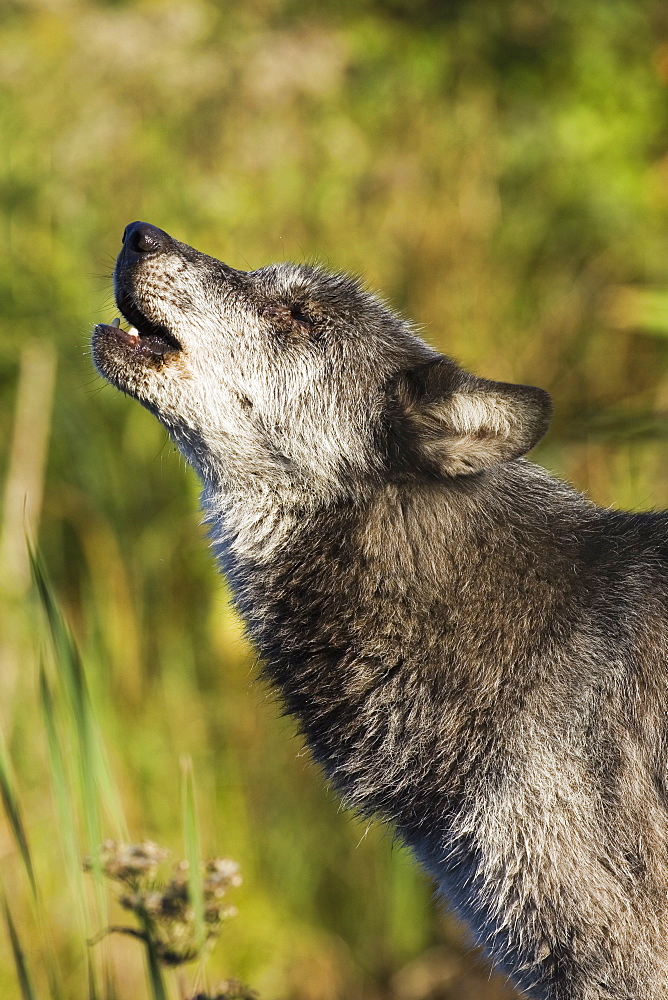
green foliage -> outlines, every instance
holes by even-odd
[[[668,498],[666,439],[668,324],[668,18],[661,0],[469,0],[345,0],[338,4],[268,0],[223,5],[213,0],[14,0],[0,6],[0,222],[5,255],[0,276],[0,476],[6,485],[0,521],[0,725],[7,742],[0,761],[6,849],[0,862],[7,932],[0,946],[0,995],[56,995],[49,954],[61,972],[63,997],[144,997],[144,971],[132,941],[104,940],[90,962],[85,943],[103,925],[107,900],[99,878],[86,890],[79,859],[108,835],[180,842],[185,808],[189,858],[228,850],[242,865],[239,912],[211,961],[211,977],[238,975],[267,997],[420,1000],[409,971],[440,968],[440,997],[499,997],[500,990],[456,951],[454,926],[432,904],[430,887],[388,835],[340,812],[271,699],[250,683],[253,660],[198,529],[197,484],[153,418],[95,377],[86,346],[93,323],[115,315],[109,277],[125,223],[143,218],[240,268],[305,257],[359,273],[422,326],[428,339],[483,376],[545,385],[555,395],[556,421],[536,457],[602,502],[634,507],[664,506]],[[76,643],[54,607],[42,569],[35,570],[48,616],[30,601],[25,531],[38,538]],[[197,779],[199,832],[179,761],[189,756]],[[55,396],[51,397],[54,346],[59,360]]]

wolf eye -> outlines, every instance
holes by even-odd
[[[310,318],[304,311],[303,304],[299,303],[293,305],[277,304],[267,305],[263,311],[264,317],[271,323],[275,330],[290,335],[296,335],[308,333],[312,325]]]
[[[304,325],[311,325],[311,319],[304,313],[302,304],[294,304],[291,308],[290,312],[293,320]]]

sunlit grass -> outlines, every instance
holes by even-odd
[[[151,1000],[166,1000],[175,995],[165,977],[164,967],[175,967],[206,958],[231,911],[221,900],[228,885],[237,885],[236,865],[225,859],[201,860],[192,763],[186,759],[182,763],[181,816],[186,859],[167,883],[155,876],[166,853],[151,844],[129,847],[107,839],[100,849],[103,828],[128,838],[117,789],[108,764],[103,739],[90,696],[83,660],[60,608],[40,557],[31,551],[30,557],[35,589],[44,622],[44,639],[50,639],[50,681],[43,663],[39,673],[39,697],[47,747],[45,781],[50,787],[57,819],[52,836],[67,862],[61,874],[63,892],[68,889],[79,915],[72,944],[79,953],[79,991],[108,1000],[118,995],[119,962],[112,968],[107,933],[120,933],[143,942],[146,957],[147,987]],[[22,1000],[37,1000],[36,980],[46,981],[52,1000],[63,998],[58,956],[50,944],[49,903],[44,898],[41,875],[36,875],[22,808],[20,786],[4,742],[0,738],[0,789],[8,826],[29,887],[40,946],[36,948],[34,933],[29,936],[30,946],[23,942],[13,907],[4,891],[1,904]],[[120,903],[135,913],[139,928],[111,926],[106,878],[118,881],[125,887]],[[93,884],[92,898],[84,882],[83,869],[87,868]],[[206,966],[201,964],[196,980],[206,976]],[[179,984],[181,990],[187,980],[181,974]],[[85,968],[86,984],[80,980]]]

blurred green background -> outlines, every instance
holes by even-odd
[[[535,458],[604,504],[645,509],[667,504],[668,319],[668,8],[663,0],[341,0],[337,3],[255,0],[235,4],[202,0],[4,0],[0,6],[0,226],[0,473],[4,489],[0,541],[0,719],[42,903],[38,916],[10,823],[0,822],[0,875],[38,997],[48,996],[48,972],[56,969],[63,998],[89,996],[85,937],[99,928],[94,915],[82,918],[66,839],[89,851],[76,780],[76,725],[62,709],[58,737],[68,769],[64,777],[71,827],[67,831],[38,691],[40,657],[57,683],[58,666],[31,591],[24,531],[38,537],[56,590],[82,651],[95,710],[132,838],[151,837],[183,856],[180,795],[182,755],[193,759],[203,852],[235,856],[245,878],[234,899],[240,909],[204,972],[174,976],[174,998],[229,974],[247,980],[268,1000],[497,1000],[511,995],[477,960],[421,873],[389,833],[351,818],[325,788],[270,694],[253,683],[253,658],[210,558],[199,522],[197,483],[155,420],[96,377],[87,351],[91,327],[116,315],[109,279],[125,223],[141,218],[242,270],[285,259],[312,259],[359,274],[422,327],[426,339],[481,375],[546,386],[556,401],[555,423]],[[112,968],[104,997],[134,1000],[147,995],[138,943],[119,938],[95,950],[94,962]],[[22,996],[7,933],[0,932],[0,996]]]

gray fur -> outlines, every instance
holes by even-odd
[[[130,225],[114,274],[118,308],[139,327],[140,338],[101,324],[93,335],[93,356],[100,373],[154,412],[199,474],[214,547],[270,680],[301,727],[315,757],[350,805],[392,821],[498,968],[531,997],[549,1000],[654,1000],[668,996],[668,791],[667,786],[668,514],[624,514],[599,508],[522,457],[545,432],[550,412],[549,397],[539,389],[478,380],[424,344],[404,321],[346,277],[291,263],[240,273],[145,224]]]

